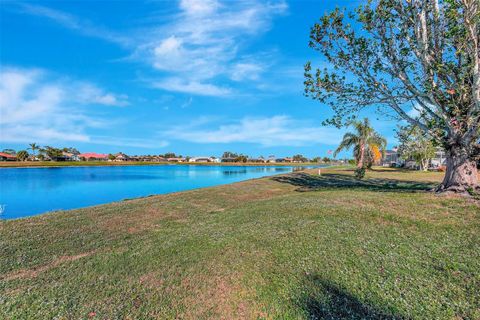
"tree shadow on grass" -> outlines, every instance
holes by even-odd
[[[350,175],[329,173],[323,174],[321,176],[317,176],[305,173],[294,173],[292,174],[272,177],[273,180],[278,182],[291,184],[298,187],[296,190],[300,192],[305,192],[331,188],[352,189],[363,189],[372,191],[387,192],[415,192],[432,190],[435,186],[435,184],[427,182],[409,181],[390,179],[382,178],[384,179],[374,178],[359,180]]]
[[[300,301],[301,307],[306,311],[309,319],[327,320],[342,319],[371,319],[394,320],[406,319],[406,317],[395,314],[384,307],[375,306],[370,303],[363,302],[358,298],[335,284],[316,275],[306,276],[303,297]]]

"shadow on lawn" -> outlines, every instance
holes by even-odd
[[[304,298],[300,301],[302,307],[308,314],[309,319],[371,319],[394,320],[406,319],[402,316],[393,314],[386,310],[361,301],[356,297],[329,281],[327,281],[316,275],[306,277],[305,284],[305,290],[307,293]]]
[[[390,191],[401,192],[407,192],[426,191],[434,188],[435,184],[426,182],[410,181],[405,181],[401,180],[372,178],[370,179],[359,180],[350,175],[328,173],[317,176],[305,173],[292,173],[294,174],[272,177],[272,179],[278,182],[291,184],[299,187],[297,191],[303,192],[319,190],[323,188],[333,188],[364,189],[374,191],[386,192]]]

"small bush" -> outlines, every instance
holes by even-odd
[[[354,173],[355,178],[359,179],[359,180],[363,179],[365,175],[366,169],[362,167],[363,168],[357,168]]]

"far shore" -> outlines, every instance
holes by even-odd
[[[49,161],[27,161],[23,162],[19,161],[5,161],[0,163],[0,168],[11,168],[34,167],[67,167],[90,166],[119,166],[142,165],[191,165],[214,166],[312,166],[327,165],[324,163],[311,162],[301,163],[267,163],[245,162],[247,163],[239,162],[224,162],[218,163],[210,162],[206,163],[192,162],[151,162],[129,161],[116,162],[114,161],[63,161],[59,162]]]

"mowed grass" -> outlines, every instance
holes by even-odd
[[[314,170],[173,194],[156,196],[0,223],[0,319],[150,319],[412,319],[480,319],[480,209],[478,203],[462,197],[436,195],[426,191],[441,179],[441,174],[382,169],[369,172],[363,182],[354,181],[351,169],[323,169],[320,178]]]

